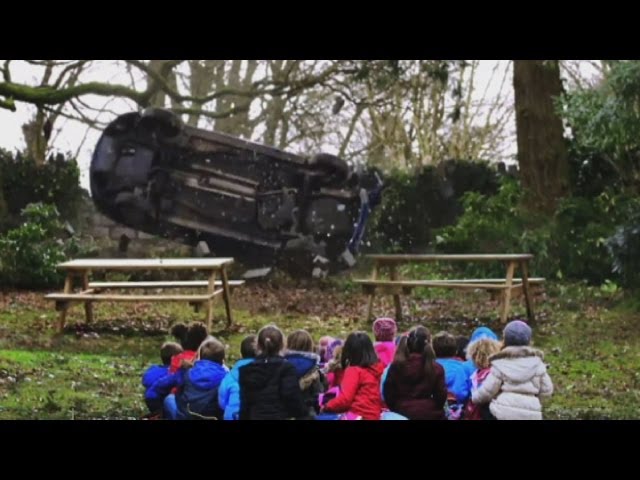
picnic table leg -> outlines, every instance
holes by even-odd
[[[504,290],[503,297],[503,302],[501,316],[501,321],[503,324],[506,323],[507,317],[509,312],[511,296],[513,280],[514,270],[515,270],[516,262],[509,262],[507,267],[506,280],[506,284],[507,288]]]
[[[64,330],[65,319],[66,321],[66,315],[70,302],[65,302],[61,304],[61,309],[59,314],[58,325],[58,329],[61,334]],[[73,288],[73,276],[71,272],[68,272],[65,281],[63,293],[67,294],[72,292]]]
[[[93,303],[90,301],[84,301],[85,313],[86,324],[93,322]],[[83,289],[84,291],[88,290],[89,286],[89,272],[84,272],[83,277]]]
[[[397,294],[393,294],[393,298],[394,302],[396,317],[396,321],[402,321],[402,307],[400,297],[400,295],[396,293]],[[390,279],[393,281],[397,280],[397,273],[395,265],[390,265]]]
[[[207,301],[207,326],[209,330],[211,330],[213,317],[213,298],[209,298]],[[211,271],[208,282],[208,293],[213,294],[215,290],[215,283],[216,273],[215,271]]]
[[[529,285],[528,272],[528,265],[526,260],[520,261],[520,266],[522,275],[523,291],[524,294],[527,312],[527,316],[529,323],[533,323],[535,319],[534,318],[531,295],[532,293]]]
[[[372,311],[375,293],[376,290],[374,285],[372,289],[368,299],[367,314],[366,321],[370,321],[372,317]],[[378,264],[377,260],[374,264],[374,267],[372,275],[372,280],[377,280],[378,274]]]
[[[232,324],[232,313],[230,303],[230,292],[226,270],[224,264],[221,269],[222,280],[223,290],[223,298],[225,306],[227,318],[227,327],[230,327]]]

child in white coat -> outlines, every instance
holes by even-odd
[[[504,330],[503,349],[491,357],[491,370],[480,388],[471,394],[474,404],[481,404],[490,402],[490,412],[499,420],[542,420],[542,407],[540,401],[540,397],[550,396],[553,392],[553,385],[543,361],[544,356],[543,352],[530,346],[532,330],[525,322],[517,320],[509,323]]]

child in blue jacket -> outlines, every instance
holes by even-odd
[[[144,373],[142,377],[142,384],[145,388],[145,392],[144,396],[145,402],[151,414],[157,413],[161,412],[164,398],[159,395],[159,392],[151,388],[156,381],[168,374],[170,364],[173,356],[182,352],[183,348],[178,343],[172,342],[166,342],[161,346],[160,353],[162,364],[160,365],[156,364],[149,367]]]
[[[242,359],[238,360],[230,371],[223,380],[220,386],[218,396],[218,402],[221,409],[224,410],[224,420],[237,420],[239,415],[240,403],[239,369],[244,366],[252,362],[257,354],[256,349],[257,335],[248,335],[241,343],[241,351]]]
[[[155,383],[153,388],[165,395],[169,393],[173,388],[177,388],[177,393],[167,395],[164,401],[164,408],[165,418],[183,420],[203,418],[222,418],[222,412],[218,404],[218,396],[219,386],[229,370],[224,366],[225,348],[221,342],[213,337],[207,337],[198,350],[195,362],[191,368],[182,367],[174,374],[170,374],[162,378]]]

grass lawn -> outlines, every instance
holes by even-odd
[[[202,320],[203,314],[196,314],[186,305],[175,303],[95,304],[95,323],[88,327],[83,324],[83,308],[77,305],[68,314],[68,325],[63,335],[55,331],[56,313],[51,302],[44,301],[42,292],[9,292],[0,293],[0,419],[119,419],[138,418],[145,413],[140,377],[146,366],[159,361],[159,349],[171,324],[180,321]],[[640,316],[636,307],[616,293],[608,293],[596,287],[551,283],[536,296],[535,307],[538,321],[534,328],[534,344],[544,350],[556,392],[544,405],[546,419],[640,419]],[[235,327],[224,332],[224,310],[220,301],[216,314],[219,320],[212,333],[228,344],[227,359],[230,365],[238,358],[240,340],[267,323],[277,323],[286,333],[297,328],[306,328],[316,339],[325,334],[343,337],[359,328],[370,332],[370,325],[363,321],[366,299],[347,277],[326,283],[301,285],[284,282],[246,286],[237,290],[233,300]],[[442,330],[469,335],[478,325],[487,325],[499,333],[498,307],[485,292],[426,289],[418,290],[404,303],[406,318],[399,326],[403,331],[420,322],[435,332]],[[379,298],[375,313],[392,315],[393,306],[390,298]],[[525,308],[519,298],[513,302],[511,317],[523,316]]]

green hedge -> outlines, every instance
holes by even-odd
[[[411,252],[424,251],[432,241],[434,229],[453,223],[463,211],[461,199],[465,192],[471,191],[492,194],[496,192],[499,184],[497,171],[484,162],[461,161],[449,161],[437,166],[427,166],[417,171],[394,171],[386,175],[384,179],[387,186],[383,192],[382,203],[375,211],[368,229],[367,246],[364,250],[391,252]]]
[[[608,280],[621,281],[622,267],[615,268],[608,241],[629,218],[636,218],[640,208],[640,199],[634,196],[606,190],[595,197],[570,197],[563,199],[552,218],[535,217],[520,207],[522,192],[518,182],[512,179],[505,179],[497,195],[491,196],[470,192],[464,196],[463,203],[465,211],[456,224],[443,228],[438,232],[436,244],[439,251],[450,253],[470,252],[479,253],[510,253],[527,252],[535,255],[531,274],[554,278],[568,278],[586,280],[594,284],[600,284]],[[505,271],[499,266],[470,264],[465,271],[469,275],[477,276],[496,275],[503,276]],[[629,253],[620,246],[620,262],[632,257],[634,242],[627,240]],[[627,237],[637,231],[630,227],[627,232]],[[625,245],[621,239],[619,245]]]
[[[62,218],[66,220],[75,218],[79,202],[81,198],[81,189],[79,185],[79,170],[76,160],[60,154],[50,156],[44,164],[38,166],[31,158],[25,157],[20,154],[13,154],[0,149],[0,232],[19,226],[20,212],[30,203],[42,203],[55,205]],[[5,215],[2,219],[3,202],[3,198]]]

